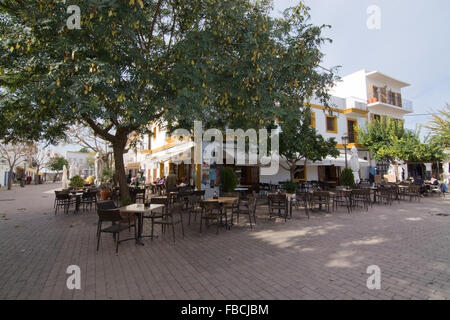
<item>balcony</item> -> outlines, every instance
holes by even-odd
[[[373,94],[369,99],[367,107],[370,112],[378,114],[391,116],[397,118],[402,116],[413,112],[413,102],[409,100],[403,99],[400,94],[392,96],[388,94],[387,95],[377,94]]]
[[[347,98],[346,99],[346,107],[343,113],[346,114],[350,116],[359,116],[363,115],[365,116],[368,112],[367,104],[367,100],[355,97],[349,97]]]

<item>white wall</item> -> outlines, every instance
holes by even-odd
[[[333,88],[330,91],[331,94],[343,98],[354,97],[366,100],[367,99],[366,70],[361,70],[341,78],[341,81],[337,82]]]

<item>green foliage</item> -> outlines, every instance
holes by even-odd
[[[444,148],[450,149],[450,104],[447,104],[443,109],[438,111],[438,114],[434,114],[427,128],[431,130],[432,134],[431,140],[436,144],[440,145]]]
[[[307,159],[314,162],[319,161],[328,156],[338,157],[339,151],[336,146],[336,142],[334,138],[324,139],[310,124],[311,115],[310,108],[301,109],[297,107],[297,112],[287,113],[280,121],[280,126],[282,131],[280,134],[280,153],[286,160],[288,165],[285,169],[290,171],[291,177],[293,181],[294,170],[300,160],[306,163]]]
[[[122,207],[127,206],[133,204],[133,203],[130,197],[127,197],[127,198],[120,201],[121,208]]]
[[[342,186],[346,186],[350,188],[354,188],[354,176],[352,171],[350,168],[346,168],[342,170],[340,178],[340,182]]]
[[[298,188],[299,184],[293,181],[285,181],[287,182],[283,182],[283,187],[286,191],[288,193],[295,193]]]
[[[93,1],[76,1],[82,12],[81,30],[67,29],[67,4],[59,0],[31,0],[25,1],[5,0],[0,3],[0,86],[5,89],[0,99],[0,137],[10,140],[21,138],[54,142],[65,138],[65,133],[69,127],[78,123],[90,126],[96,135],[113,144],[115,162],[121,163],[128,136],[133,132],[146,133],[149,122],[159,122],[166,120],[170,129],[174,127],[193,128],[193,120],[202,120],[206,128],[260,128],[279,119],[294,115],[299,111],[291,106],[302,106],[305,101],[314,95],[326,101],[326,88],[334,78],[333,73],[320,73],[318,67],[323,57],[320,47],[329,40],[320,35],[325,27],[311,24],[308,8],[302,3],[285,11],[282,17],[273,18],[270,1],[235,0],[231,1],[205,0],[177,1],[119,1],[115,0]],[[119,183],[123,188],[122,197],[128,197],[124,170],[116,166]]]
[[[236,175],[234,171],[231,167],[223,167],[220,174],[220,179],[223,193],[224,192],[233,192],[237,185],[237,179]]]
[[[54,171],[56,171],[58,172],[63,170],[64,166],[68,167],[68,162],[64,157],[60,156],[58,156],[51,158],[49,161],[49,168]]]
[[[444,156],[442,148],[439,144],[435,143],[431,140],[424,143],[419,139],[419,132],[415,132],[404,128],[402,121],[383,117],[379,120],[374,120],[368,123],[366,128],[357,128],[359,140],[372,154],[376,160],[386,160],[392,162],[399,160],[414,162],[432,162],[441,160]]]
[[[103,189],[108,189],[112,187],[113,177],[114,172],[113,171],[112,169],[104,168],[102,172],[101,183],[100,187]]]
[[[89,153],[89,149],[88,151],[87,148],[84,147],[80,149],[79,152],[84,153]]]
[[[72,187],[79,188],[83,187],[85,183],[84,179],[81,176],[77,175],[70,179],[69,186]]]

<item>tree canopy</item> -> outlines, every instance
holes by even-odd
[[[330,156],[337,157],[339,154],[336,144],[336,140],[334,138],[324,139],[323,136],[318,133],[315,128],[311,126],[311,113],[309,109],[307,109],[300,113],[299,116],[290,118],[288,117],[280,121],[280,155],[287,161],[287,166],[282,163],[281,164],[287,171],[289,169],[291,181],[294,181],[294,173],[299,161],[303,161],[305,167],[308,160],[315,162],[323,160],[325,157]]]
[[[271,1],[173,0],[103,0],[71,1],[81,9],[81,28],[72,30],[67,27],[67,5],[61,0],[33,0],[23,1],[5,0],[0,3],[0,84],[5,90],[0,97],[0,137],[10,141],[19,138],[30,140],[44,140],[54,143],[63,138],[68,129],[77,123],[89,126],[96,135],[109,142],[113,148],[115,165],[123,199],[128,197],[123,158],[129,135],[146,131],[149,122],[167,121],[170,127],[178,126],[189,128],[193,126],[193,119],[202,120],[207,127],[258,128],[279,118],[293,105],[302,106],[304,101],[314,95],[327,102],[326,88],[333,80],[333,73],[320,73],[318,67],[323,56],[319,47],[327,40],[320,35],[324,26],[310,25],[308,9],[302,3],[286,11],[281,18],[270,17]]]
[[[424,143],[420,140],[419,133],[411,130],[405,129],[402,121],[385,117],[380,118],[382,119],[370,121],[365,128],[357,128],[359,141],[368,149],[376,160],[385,160],[391,162],[395,162],[399,160],[410,162],[431,162],[443,159],[443,151],[441,146],[431,141]]]
[[[450,106],[448,103],[443,109],[438,111],[438,114],[433,115],[431,120],[427,127],[427,128],[431,130],[432,136],[432,141],[443,146],[445,148],[450,149]]]

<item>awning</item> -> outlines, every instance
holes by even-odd
[[[336,158],[334,158],[330,156],[326,157],[325,159],[321,161],[313,162],[308,161],[307,165],[312,166],[332,166],[330,165],[345,167],[345,156],[340,155]],[[370,163],[366,160],[359,158],[359,161],[360,167],[368,167]],[[347,163],[349,167],[350,160],[350,157],[348,154],[347,159]]]
[[[194,142],[190,141],[191,142],[184,142],[177,145],[168,149],[161,151],[155,153],[147,156],[148,160],[156,162],[162,162],[171,161],[174,163],[185,161],[191,162],[191,156],[192,158],[191,150],[194,146]]]
[[[125,165],[126,169],[140,169],[140,162],[137,162],[133,163],[129,163]]]

